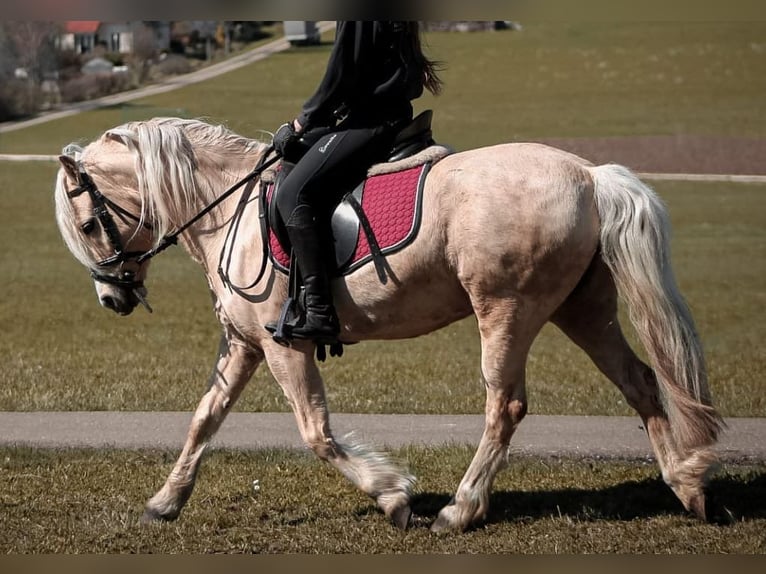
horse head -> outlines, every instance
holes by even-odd
[[[144,283],[150,261],[140,261],[140,256],[152,248],[154,234],[138,191],[138,183],[130,153],[112,137],[105,137],[84,149],[74,145],[67,146],[59,159],[61,166],[57,175],[55,195],[57,223],[65,243],[74,256],[91,271],[100,305],[122,315],[129,315],[139,303],[151,311],[147,301],[147,290]]]

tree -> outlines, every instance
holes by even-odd
[[[158,45],[157,34],[153,28],[142,23],[136,26],[133,31],[133,45],[130,60],[135,71],[137,84],[141,84],[146,81],[152,63],[158,55]]]
[[[56,65],[56,50],[55,45],[56,39],[60,33],[60,24],[54,22],[38,21],[4,21],[2,25],[3,34],[13,57],[14,57],[18,68],[24,69],[28,78],[37,85],[41,83],[46,73],[55,71]]]
[[[41,100],[41,86],[46,74],[56,71],[56,52],[55,43],[61,27],[54,22],[34,21],[6,21],[0,23],[0,121],[32,114],[38,111]]]

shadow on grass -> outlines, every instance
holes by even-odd
[[[545,518],[566,517],[578,520],[610,520],[625,521],[657,517],[661,515],[685,515],[686,511],[667,485],[659,477],[637,481],[631,481],[600,489],[570,489],[531,491],[501,491],[492,493],[487,523],[524,522]],[[715,524],[727,524],[733,521],[766,518],[766,473],[759,473],[745,478],[725,477],[712,480],[708,488],[708,519]],[[440,509],[451,501],[451,495],[427,492],[415,496],[412,503],[413,513],[422,518],[435,517]]]

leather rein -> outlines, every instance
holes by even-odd
[[[135,279],[135,271],[119,269],[117,274],[104,274],[99,269],[110,269],[132,260],[139,265],[154,257],[172,245],[177,244],[178,237],[192,225],[201,219],[241,187],[257,178],[264,171],[282,157],[278,154],[267,160],[274,148],[269,148],[264,152],[258,165],[248,174],[224,192],[190,219],[171,233],[164,236],[155,247],[146,251],[126,251],[112,213],[125,222],[129,220],[135,223],[141,223],[141,218],[122,207],[102,194],[91,177],[79,163],[78,168],[78,186],[66,194],[73,198],[87,192],[93,205],[93,214],[100,224],[114,253],[106,258],[96,262],[97,269],[91,269],[90,274],[95,281],[118,286],[133,291],[141,303],[151,311],[143,296],[137,290],[143,287],[143,282]],[[228,241],[232,227],[238,227],[249,194],[244,194],[238,206],[227,236]],[[225,283],[231,284],[226,273],[222,267],[224,257],[222,251],[218,271]],[[265,261],[257,278],[251,286],[257,284],[265,271]]]

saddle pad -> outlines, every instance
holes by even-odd
[[[365,184],[361,204],[383,254],[392,253],[406,246],[416,236],[420,223],[423,184],[430,164],[426,164],[402,171],[370,177]],[[357,268],[371,259],[371,249],[365,233],[360,233],[355,253],[349,265],[349,271]]]
[[[419,228],[421,216],[422,192],[426,176],[431,164],[427,163],[416,167],[397,172],[369,177],[365,182],[360,202],[381,250],[385,254],[392,253],[404,247],[414,239]],[[360,230],[355,251],[351,259],[339,270],[340,274],[350,273],[372,259],[370,245],[364,232]],[[274,232],[270,229],[269,238],[270,254],[277,267],[289,269],[289,257],[280,244]]]

